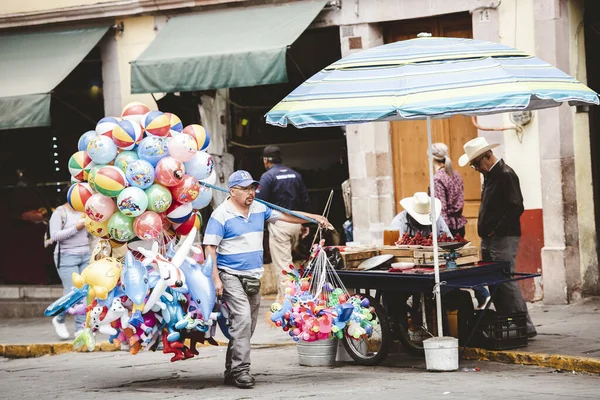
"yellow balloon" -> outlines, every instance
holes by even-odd
[[[120,262],[116,258],[108,257],[99,260],[89,265],[82,271],[81,275],[74,272],[72,276],[73,285],[78,288],[82,288],[87,283],[90,287],[89,292],[91,296],[103,300],[107,298],[108,294],[116,285],[121,275],[121,271],[122,267]]]
[[[108,235],[108,219],[103,222],[98,222],[94,221],[87,216],[86,215],[85,222],[85,227],[88,232],[94,236],[103,238]]]

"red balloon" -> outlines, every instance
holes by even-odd
[[[155,168],[155,180],[159,183],[165,186],[170,187],[174,186],[180,183],[185,175],[185,167],[182,161],[172,157],[165,157],[160,160],[157,164]]]
[[[197,179],[190,175],[186,174],[183,178],[180,183],[170,188],[171,192],[173,196],[173,200],[182,203],[190,203],[198,197],[200,189],[200,186]]]
[[[142,214],[134,219],[134,223],[133,225],[134,231],[138,238],[143,240],[154,239],[158,239],[163,228],[163,222],[159,214],[155,212],[151,211],[147,211]]]

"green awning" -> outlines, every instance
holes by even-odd
[[[50,93],[84,58],[99,41],[107,31],[107,27],[70,30],[20,33],[0,35],[0,130],[9,129],[50,126]]]
[[[287,82],[285,55],[287,47],[292,44],[316,17],[327,2],[321,1],[302,1],[264,6],[243,7],[215,10],[171,18],[147,49],[131,65],[131,93],[174,92],[223,88],[244,87]]]

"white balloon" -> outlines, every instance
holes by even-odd
[[[201,182],[207,183],[213,185],[216,183],[216,171],[213,169],[212,173],[205,179],[198,180]]]

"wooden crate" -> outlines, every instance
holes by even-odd
[[[459,252],[461,256],[456,259],[457,265],[463,265],[473,263],[479,261],[479,248],[475,246],[469,246],[467,247],[463,247]],[[417,265],[433,265],[434,259],[433,254],[433,250],[427,249],[416,249],[414,252],[414,263]],[[438,259],[445,264],[445,261],[442,255],[450,253],[447,251],[440,251]]]
[[[341,253],[342,260],[344,264],[344,269],[353,269],[357,267],[364,261],[370,258],[380,255],[380,251],[377,249],[371,249],[373,250],[351,251],[346,251]]]

